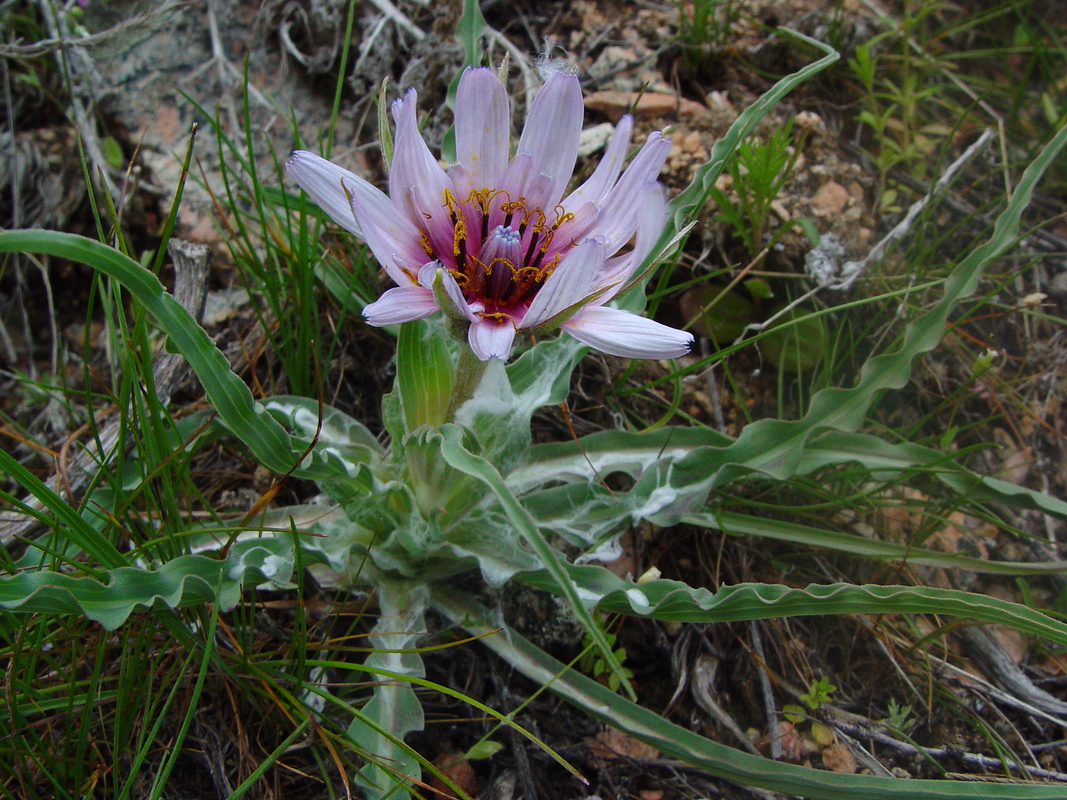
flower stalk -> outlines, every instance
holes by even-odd
[[[483,376],[488,362],[478,358],[470,348],[461,348],[456,368],[449,400],[445,416],[446,422],[454,422],[457,411],[467,400],[471,398],[480,383]]]

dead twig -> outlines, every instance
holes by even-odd
[[[757,659],[756,670],[759,679],[761,691],[764,703],[764,710],[769,736],[771,758],[775,760],[781,760],[782,752],[780,739],[776,734],[778,723],[778,718],[773,689],[768,672],[765,666],[767,662],[763,646],[762,639],[757,620],[749,621],[749,631],[752,644],[752,650]]]
[[[701,655],[694,661],[690,682],[691,693],[697,705],[733,734],[741,748],[755,755],[763,756],[734,719],[715,699],[713,687],[719,659],[709,655]],[[777,742],[776,725],[769,734],[773,752],[773,744]],[[778,749],[780,756],[780,743]]]
[[[1067,783],[1067,774],[1034,766],[1030,766],[1014,761],[1009,762],[1002,759],[964,751],[955,747],[928,748],[897,739],[873,726],[868,722],[859,718],[846,719],[842,711],[827,709],[830,713],[824,716],[824,720],[839,733],[860,740],[869,740],[903,755],[913,756],[918,755],[936,762],[947,759],[957,764],[987,770],[1009,769],[1024,773],[1031,778],[1057,781]]]
[[[957,634],[966,647],[968,656],[990,677],[1015,698],[1027,706],[1038,709],[1046,714],[1061,717],[1057,720],[1060,725],[1065,725],[1063,718],[1067,716],[1067,704],[1034,684],[1018,666],[985,628],[978,626],[967,626],[957,630]]]
[[[186,0],[164,0],[158,6],[146,12],[132,16],[105,30],[79,37],[67,38],[55,36],[29,44],[9,43],[0,43],[0,60],[5,58],[27,60],[54,53],[64,48],[74,47],[85,48],[106,42],[126,32],[148,24],[161,15]]]
[[[950,165],[945,170],[925,196],[911,205],[902,220],[872,248],[866,257],[859,261],[848,261],[842,267],[837,281],[827,285],[836,290],[843,290],[848,288],[875,263],[880,262],[889,250],[894,245],[908,233],[917,217],[935,197],[942,194],[963,167],[988,145],[995,135],[992,130],[988,129]]]
[[[63,15],[55,13],[50,0],[39,0],[39,6],[50,36],[65,44],[54,51],[57,66],[66,79],[70,93],[69,111],[80,137],[84,151],[92,170],[104,185],[116,207],[121,207],[122,193],[111,177],[109,165],[104,155],[100,139],[90,117],[90,110],[96,105],[96,98],[92,96],[98,78],[95,64],[83,47],[72,45],[66,19]],[[79,89],[89,96],[87,104],[79,94]]]

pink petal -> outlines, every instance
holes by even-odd
[[[599,299],[600,303],[605,303],[627,287],[627,283],[633,275],[634,270],[641,266],[658,240],[666,220],[666,202],[662,185],[657,182],[648,182],[638,192],[640,199],[640,210],[637,216],[636,240],[631,251],[620,256],[608,260],[597,282],[597,288],[609,287]]]
[[[580,341],[602,352],[615,356],[646,359],[675,358],[688,352],[693,341],[693,335],[619,309],[595,305],[586,307],[560,327]]]
[[[430,316],[439,310],[431,290],[421,286],[409,285],[390,289],[385,292],[375,301],[365,306],[362,313],[369,325],[382,326],[398,324]]]
[[[536,327],[593,293],[597,277],[604,265],[605,249],[602,243],[590,238],[575,248],[557,267],[537,293],[519,324],[519,329],[527,329]]]
[[[534,162],[534,174],[545,175],[552,183],[552,189],[543,207],[552,208],[558,203],[572,175],[577,156],[584,111],[580,86],[576,75],[557,72],[549,78],[532,102],[516,153],[530,153]]]
[[[498,188],[502,189],[514,200],[527,195],[527,186],[536,175],[534,171],[534,159],[529,153],[518,153],[508,164],[500,180]]]
[[[366,181],[320,157],[306,151],[296,151],[287,161],[287,171],[339,224],[363,238],[391,278],[400,286],[414,282],[414,276],[428,256],[421,245],[420,232],[412,223],[403,217],[386,195]],[[342,208],[342,200],[348,207],[347,214]]]
[[[625,114],[616,126],[609,144],[603,156],[591,176],[567,197],[562,204],[568,211],[573,211],[588,202],[599,205],[607,193],[616,183],[626,158],[633,127],[633,117]]]
[[[506,88],[491,70],[484,68],[466,70],[460,78],[455,103],[455,125],[457,161],[464,166],[479,188],[495,188],[504,172],[509,154],[510,128],[510,109]]]
[[[356,217],[360,222],[365,240],[376,258],[395,282],[401,286],[412,282],[420,267],[430,258],[422,246],[420,232],[414,224],[402,215],[386,195],[368,184],[369,191],[353,194],[351,204]]]
[[[286,163],[286,171],[301,188],[336,222],[347,230],[362,238],[363,234],[353,212],[349,199],[365,181],[354,174],[308,151],[293,151]]]
[[[618,181],[605,197],[601,205],[604,210],[597,231],[606,237],[609,253],[613,253],[628,241],[637,227],[636,215],[640,213],[641,186],[657,179],[671,147],[671,141],[654,132],[650,134],[645,144]]]
[[[492,321],[482,318],[471,324],[468,335],[468,341],[471,348],[477,357],[484,361],[491,358],[508,359],[516,332],[515,328],[510,320],[498,321]]]
[[[394,102],[392,109],[396,125],[396,135],[389,179],[390,195],[397,208],[418,227],[428,229],[435,251],[451,251],[452,227],[449,222],[445,205],[445,192],[455,194],[453,182],[439,165],[419,133],[416,116],[417,94],[413,89],[405,93],[404,97]],[[446,224],[427,225],[428,220]],[[442,236],[447,238],[440,242]]]

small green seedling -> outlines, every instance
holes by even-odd
[[[833,685],[824,677],[814,681],[809,686],[808,691],[800,695],[799,698],[810,710],[814,712],[823,704],[829,701],[831,694],[838,688]]]

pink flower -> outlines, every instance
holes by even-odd
[[[514,156],[510,158],[510,111],[506,89],[490,69],[467,69],[458,84],[455,113],[457,163],[443,171],[417,131],[415,90],[410,90],[392,106],[396,129],[388,196],[352,173],[306,151],[295,151],[287,162],[288,173],[340,225],[363,239],[397,285],[363,310],[370,325],[391,325],[426,317],[440,310],[468,323],[469,346],[480,359],[508,358],[517,332],[543,333],[558,328],[599,351],[628,358],[672,358],[688,352],[693,336],[609,305],[643,262],[664,226],[666,211],[662,186],[656,180],[671,145],[659,132],[653,133],[623,173],[623,166],[632,131],[631,117],[621,119],[599,165],[586,182],[564,197],[576,161],[583,118],[582,94],[576,76],[559,72],[548,79],[533,102]]]

